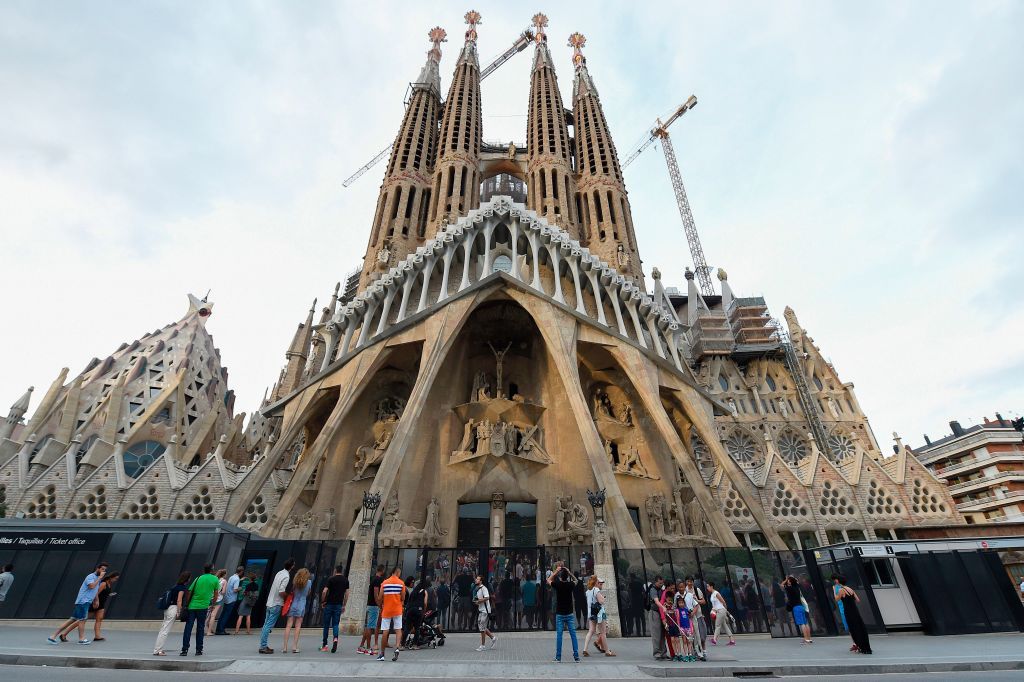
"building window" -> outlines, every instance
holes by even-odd
[[[729,391],[729,385],[727,379],[723,376],[719,376],[719,383],[721,390],[725,391]]]
[[[890,563],[888,559],[871,559],[863,561],[863,565],[869,584],[873,587],[897,587],[897,583],[894,576]]]
[[[144,472],[166,449],[164,445],[156,441],[143,441],[130,446],[123,454],[123,462],[126,475],[132,478],[136,478]]]
[[[631,518],[638,533],[641,532],[640,521],[639,508],[635,507],[627,507],[627,510]]]
[[[493,270],[510,273],[512,269],[512,260],[507,254],[500,254],[495,259],[493,265]]]
[[[774,380],[771,376],[766,376],[766,383],[770,391],[776,391],[776,384]]]

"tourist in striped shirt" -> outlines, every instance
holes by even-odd
[[[392,661],[397,661],[402,638],[402,613],[407,588],[401,577],[401,566],[396,566],[393,570],[391,576],[380,585],[382,601],[380,629],[383,634],[383,640],[377,660],[383,661],[388,647],[389,631],[393,626],[396,636],[395,649]]]

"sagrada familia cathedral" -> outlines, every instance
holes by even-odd
[[[391,547],[452,547],[471,542],[498,548],[517,541],[550,546],[578,544],[633,549],[703,545],[793,548],[891,536],[899,527],[962,523],[946,488],[905,449],[883,454],[849,382],[842,379],[789,307],[776,319],[762,298],[736,295],[725,272],[718,270],[720,294],[704,296],[687,270],[685,292],[664,286],[658,268],[644,269],[622,170],[579,33],[572,36],[572,102],[563,103],[543,15],[535,16],[525,144],[492,145],[482,142],[478,14],[471,11],[446,97],[440,88],[442,29],[430,31],[431,48],[414,84],[387,164],[361,270],[299,324],[278,380],[248,424],[237,414],[220,355],[206,327],[214,305],[191,296],[186,316],[94,360],[73,379],[65,368],[29,413],[31,388],[0,425],[0,508],[9,516],[94,519],[220,519],[269,537],[342,538]],[[484,536],[471,539],[463,510],[486,508]],[[356,552],[352,571],[369,567],[369,557]],[[523,516],[535,519],[524,541]]]

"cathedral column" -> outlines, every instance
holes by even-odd
[[[505,521],[506,503],[503,494],[499,492],[492,493],[489,531],[490,541],[490,547],[501,547],[505,546]]]

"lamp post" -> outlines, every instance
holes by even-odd
[[[595,525],[599,524],[604,525],[604,508],[606,497],[606,489],[602,488],[596,491],[587,490],[587,494],[588,500],[594,512]]]
[[[376,492],[371,494],[369,491],[364,491],[362,503],[363,513],[362,519],[360,523],[360,535],[368,535],[374,526],[374,520],[376,512],[380,505],[381,499],[381,492]]]

